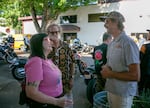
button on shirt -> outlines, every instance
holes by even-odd
[[[128,66],[131,64],[135,63],[139,63],[139,50],[137,46],[133,40],[124,33],[126,32],[122,32],[118,37],[114,39],[112,43],[108,46],[107,61],[107,65],[111,67],[113,72],[124,72],[129,70]],[[106,90],[117,95],[124,96],[132,96],[136,95],[137,91],[137,82],[135,81],[124,81],[116,79],[111,78],[111,79],[108,78],[106,82]]]

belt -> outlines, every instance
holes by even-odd
[[[53,104],[40,103],[30,99],[29,104],[30,108],[61,108],[61,107],[53,105]],[[59,98],[65,95],[61,94],[62,95],[56,97],[54,98]]]
[[[30,108],[61,108],[61,107],[50,104],[44,104],[36,102],[32,102],[29,104]]]

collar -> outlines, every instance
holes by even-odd
[[[119,34],[120,35],[113,40],[115,42],[116,42],[120,40],[126,33],[123,31]]]
[[[65,41],[60,40],[58,50],[60,48],[68,45]]]

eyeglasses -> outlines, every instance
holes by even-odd
[[[52,34],[52,35],[60,33],[60,31],[52,31],[50,32],[49,30],[48,34]]]

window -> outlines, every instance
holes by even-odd
[[[72,15],[68,16],[61,16],[60,19],[60,24],[64,24],[73,23],[77,23],[77,15]]]
[[[124,0],[98,0],[98,3],[110,3],[122,1]]]
[[[66,2],[70,3],[71,1],[71,5],[74,6],[80,6],[89,4],[93,5],[91,4],[97,4],[98,2],[98,0],[79,0],[81,1],[75,0],[66,0]]]
[[[100,16],[105,16],[109,13],[96,13],[94,14],[88,14],[88,22],[102,22],[104,21],[100,20]]]

